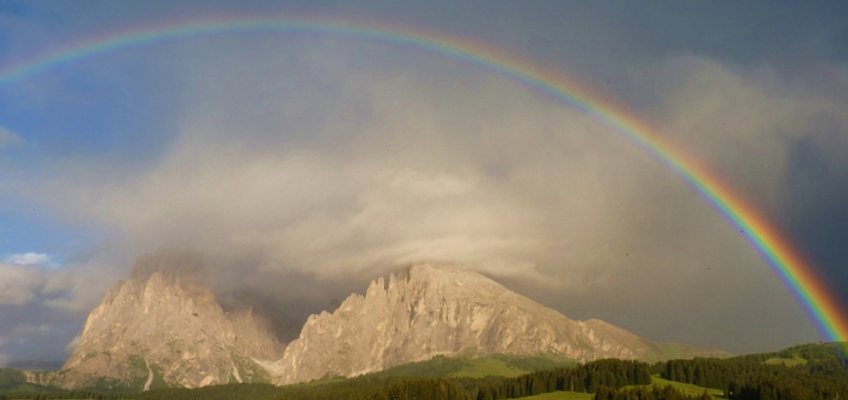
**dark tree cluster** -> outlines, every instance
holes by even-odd
[[[439,370],[456,371],[464,365],[462,361],[449,359],[409,366],[393,372],[378,373],[338,381],[330,379],[316,382],[279,387],[267,384],[234,384],[191,389],[162,389],[139,393],[102,393],[91,391],[61,391],[50,387],[52,391],[13,393],[0,393],[0,400],[100,399],[105,400],[314,400],[324,399],[345,400],[493,400],[518,398],[557,391],[566,391],[594,393],[597,400],[705,400],[711,397],[706,392],[698,396],[688,396],[672,387],[646,386],[652,383],[651,373],[657,373],[669,380],[722,390],[725,398],[732,400],[813,400],[848,399],[848,368],[843,346],[829,344],[797,346],[780,352],[723,359],[672,360],[651,365],[635,361],[602,360],[579,365],[534,372],[511,378],[492,376],[481,378],[439,378]],[[0,375],[0,382],[13,387],[21,383],[19,374],[7,371]],[[773,358],[784,359],[805,359],[805,363],[793,366],[765,362]]]
[[[446,400],[511,399],[561,390],[587,392],[592,393],[602,387],[621,388],[628,385],[645,385],[651,383],[651,367],[647,364],[633,361],[613,360],[602,360],[571,367],[536,372],[514,378],[490,377],[481,379],[419,378],[376,374],[334,382],[293,385],[281,387],[265,384],[234,384],[191,389],[162,389],[133,394],[125,393],[68,392],[54,393],[32,393],[22,396],[0,397],[0,400],[19,399],[92,399],[115,400],[131,399],[140,400],[321,400],[325,399],[344,400]]]
[[[570,368],[562,368],[546,371],[540,371],[513,378],[494,380],[480,384],[476,398],[478,400],[486,400],[509,399],[536,395],[556,391],[566,391],[594,393],[601,387],[608,387],[621,388],[628,385],[646,385],[651,383],[651,367],[647,364],[633,361],[615,360],[610,359],[593,362]]]
[[[136,395],[133,399],[140,400],[270,400],[274,399],[287,400],[318,400],[327,399],[350,400],[423,400],[427,399],[440,400],[466,400],[464,388],[449,379],[391,379],[387,382],[370,379],[351,379],[345,381],[312,385],[305,384],[280,387],[258,384],[237,384],[207,387],[195,389],[161,389]]]
[[[799,359],[821,361],[836,361],[844,366],[848,367],[848,343],[831,342],[829,343],[814,343],[798,345],[776,352],[751,354],[732,358],[732,360],[745,360],[759,362],[764,362],[771,358],[788,359],[798,358]]]
[[[675,360],[655,365],[655,369],[660,370],[663,378],[674,381],[723,390],[727,398],[734,400],[802,400],[847,398],[848,394],[848,372],[839,346],[821,346],[815,347],[803,346],[799,348],[791,348],[777,354],[777,358],[799,358],[808,357],[806,363],[792,367],[782,364],[765,364],[768,355],[746,356],[722,360],[712,359]]]
[[[797,400],[840,399],[848,395],[848,376],[837,377],[789,376],[764,377],[754,381],[742,382],[731,382],[727,390],[728,398],[734,400],[785,400],[790,399]]]
[[[655,386],[651,388],[641,387],[622,390],[614,388],[604,387],[600,387],[593,398],[595,400],[712,400],[713,398],[705,392],[698,396],[689,396],[670,386],[661,387]]]
[[[8,393],[0,394],[0,400],[60,400],[81,399],[104,400],[117,400],[132,399],[134,394],[122,393],[104,393],[89,391],[73,390],[75,391],[49,392],[30,392]]]

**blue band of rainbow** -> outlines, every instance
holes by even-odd
[[[815,268],[803,259],[783,235],[746,201],[704,165],[670,141],[657,129],[625,107],[567,75],[479,42],[440,33],[421,31],[379,23],[357,24],[323,18],[295,18],[232,17],[228,18],[181,21],[112,33],[49,51],[40,57],[0,69],[0,88],[43,71],[107,52],[183,38],[220,33],[241,32],[296,32],[346,36],[418,48],[463,60],[527,85],[573,107],[584,111],[610,126],[643,148],[680,176],[715,207],[736,227],[743,233],[797,298],[827,340],[845,342],[848,338],[848,318],[835,294],[817,274]]]

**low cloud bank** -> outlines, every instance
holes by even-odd
[[[125,168],[113,158],[57,161],[46,180],[14,183],[17,202],[40,201],[71,223],[117,230],[124,254],[139,255],[171,241],[187,242],[207,255],[223,296],[242,291],[256,292],[298,317],[323,308],[329,300],[363,288],[367,280],[419,261],[451,262],[484,272],[572,318],[600,317],[652,339],[718,346],[734,351],[751,351],[817,339],[815,328],[759,256],[727,222],[677,176],[638,147],[596,120],[497,76],[467,72],[467,67],[415,57],[400,61],[377,49],[367,62],[352,49],[324,43],[314,48],[290,49],[289,58],[252,52],[250,64],[202,51],[187,55],[180,67],[186,71],[185,103],[178,113],[180,133],[146,165]],[[795,85],[765,71],[738,71],[702,57],[677,57],[631,72],[633,96],[645,98],[644,114],[768,212],[779,212],[793,194],[786,179],[793,149],[802,140],[817,147],[841,169],[848,169],[843,154],[832,147],[848,125],[845,100],[811,85]],[[100,257],[44,278],[45,274],[8,260],[0,269],[14,288],[0,293],[0,303],[22,305],[34,300],[37,286],[63,295],[40,298],[43,305],[82,312],[94,306],[111,280],[92,276],[117,277],[128,274],[131,257]]]

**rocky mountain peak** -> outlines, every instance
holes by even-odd
[[[405,288],[411,288],[413,293],[431,292],[435,295],[451,297],[463,297],[480,300],[493,299],[499,296],[508,296],[513,293],[498,283],[475,271],[460,268],[446,264],[418,264],[405,269],[398,274],[397,281],[403,281]],[[390,288],[393,277],[393,274],[390,278]]]
[[[168,248],[139,259],[129,280],[113,285],[101,304],[90,313],[78,346],[61,371],[51,375],[39,375],[39,382],[70,388],[116,386],[144,389],[168,386],[194,387],[235,382],[272,382],[282,384],[301,382],[329,376],[354,376],[439,356],[484,356],[490,354],[529,356],[549,353],[583,361],[607,358],[655,360],[664,358],[668,348],[676,355],[722,355],[687,346],[655,343],[600,320],[575,321],[510,290],[482,274],[444,264],[420,264],[372,281],[362,294],[353,294],[339,304],[331,303],[329,310],[309,317],[296,340],[286,346],[275,333],[274,324],[261,307],[251,306],[254,294],[229,295],[223,308],[203,278],[203,259],[195,252],[182,248]]]
[[[202,258],[195,252],[182,248],[168,248],[139,259],[129,280],[119,282],[111,288],[101,304],[89,314],[78,346],[63,368],[55,377],[55,384],[70,388],[89,387],[95,384],[143,389],[168,386],[194,387],[245,381],[268,381],[271,377],[262,365],[280,358],[285,347],[274,334],[269,319],[250,306],[226,313],[217,301],[211,288],[204,279]]]
[[[405,363],[425,360],[437,355],[479,355],[497,353],[518,355],[561,354],[580,360],[608,357],[636,358],[639,351],[596,334],[581,322],[570,320],[560,314],[508,289],[479,273],[446,265],[423,264],[410,267],[388,277],[388,283],[382,278],[372,281],[364,295],[351,294],[334,313],[323,312],[308,319],[298,339],[290,343],[282,359],[277,363],[278,383],[291,383],[317,379],[327,375],[351,376],[380,370]]]

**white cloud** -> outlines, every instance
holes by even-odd
[[[38,265],[52,267],[56,266],[51,255],[44,253],[31,253],[21,253],[9,255],[5,258],[4,263],[24,266],[31,265]]]
[[[210,256],[211,263],[236,284],[263,288],[271,295],[299,295],[325,305],[329,294],[318,286],[366,279],[416,261],[458,262],[532,289],[524,292],[574,317],[606,316],[652,338],[719,345],[740,340],[722,331],[730,314],[736,327],[756,327],[755,315],[773,315],[776,322],[797,306],[752,248],[706,202],[652,157],[599,122],[499,77],[466,76],[456,71],[433,76],[411,69],[382,74],[346,69],[345,51],[318,51],[314,46],[292,60],[320,59],[320,74],[282,74],[279,59],[238,65],[239,72],[216,56],[189,54],[186,69],[190,77],[180,134],[146,168],[126,170],[112,159],[61,160],[44,174],[50,181],[22,182],[13,187],[22,201],[41,200],[69,221],[115,228],[133,245],[130,254],[150,251],[170,240],[188,241]],[[686,57],[647,67],[638,77],[653,97],[652,117],[681,143],[741,187],[750,182],[752,193],[779,194],[791,139],[811,134],[816,118],[838,108],[811,89],[797,90],[768,74],[747,75],[710,60]],[[125,264],[101,262],[51,276],[45,290],[73,293],[48,302],[52,307],[89,308],[103,291],[91,290],[90,276],[102,290]],[[793,314],[794,336],[815,338],[815,330],[801,313]],[[268,279],[267,272],[312,277],[307,288],[303,280]],[[357,57],[366,67],[380,70],[380,57]],[[660,321],[645,317],[645,310],[669,316]],[[297,84],[317,81],[327,92]],[[778,300],[762,293],[783,293]]]
[[[95,257],[89,263],[57,269],[47,254],[26,253],[8,257],[6,263],[0,263],[0,304],[21,305],[36,303],[41,306],[75,312],[90,310],[99,301],[103,291],[119,278],[98,262],[104,257]]]
[[[42,285],[44,277],[39,269],[27,266],[13,265],[8,265],[0,263],[0,304],[23,305],[36,298],[40,286]]]
[[[42,304],[48,307],[73,312],[85,312],[89,311],[102,301],[102,296],[108,288],[120,279],[125,279],[124,268],[116,268],[115,265],[122,265],[129,266],[130,260],[123,258],[120,262],[104,261],[106,257],[102,254],[83,264],[48,271],[50,272],[45,278],[42,290],[45,296]]]
[[[16,146],[20,145],[24,143],[22,138],[21,138],[16,134],[5,128],[0,125],[0,148],[7,147]]]

